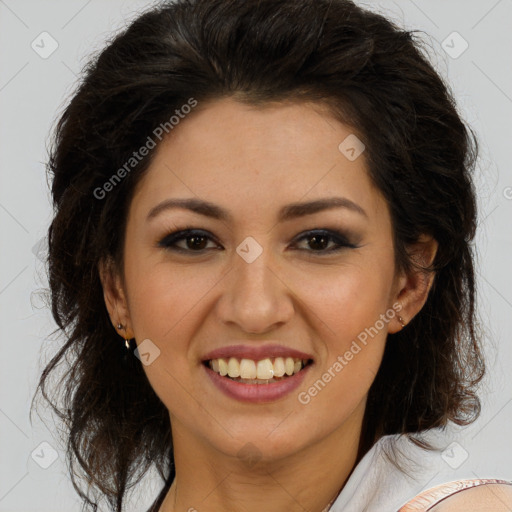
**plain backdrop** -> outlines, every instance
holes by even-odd
[[[47,338],[55,326],[38,293],[47,285],[43,268],[44,238],[52,214],[45,174],[46,148],[51,128],[73,91],[79,71],[92,52],[99,50],[110,36],[121,29],[151,2],[131,0],[0,0],[0,233],[0,512],[69,512],[81,510],[66,470],[65,455],[56,438],[56,427],[50,414],[34,415],[32,424],[28,416],[30,404],[43,363],[57,350],[57,343]],[[491,474],[496,471],[512,473],[512,442],[510,436],[512,417],[512,276],[510,252],[512,248],[512,173],[510,163],[510,149],[512,141],[512,0],[382,0],[360,4],[387,15],[406,28],[425,31],[431,48],[431,60],[436,68],[450,83],[462,115],[477,133],[482,148],[476,177],[479,195],[478,271],[479,309],[487,329],[486,344],[489,374],[482,389],[483,411],[477,422],[457,435],[457,441],[467,454],[464,464],[475,475]],[[161,482],[154,473],[147,476],[128,510],[144,510],[154,498]]]

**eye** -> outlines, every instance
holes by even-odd
[[[220,246],[208,232],[190,227],[185,228],[168,234],[158,242],[158,246],[174,251],[184,253],[196,253],[200,254],[207,250],[211,249],[220,250]],[[299,248],[299,250],[313,253],[317,253],[320,255],[333,253],[346,248],[357,248],[358,246],[350,242],[345,235],[339,232],[323,229],[318,229],[309,231],[295,239],[294,246],[297,246],[299,242],[306,240],[308,249],[303,249]],[[215,246],[208,248],[208,241],[214,242]]]
[[[207,232],[197,229],[188,228],[170,233],[158,242],[158,246],[179,252],[188,253],[192,252],[201,253],[207,249],[207,240],[214,240]],[[184,247],[177,244],[182,241],[184,241]]]
[[[308,240],[307,246],[312,250],[306,252],[322,253],[327,254],[339,251],[345,248],[357,248],[358,246],[350,242],[345,235],[339,232],[322,229],[312,230],[301,236],[296,241]],[[334,243],[334,245],[327,249],[330,243]]]

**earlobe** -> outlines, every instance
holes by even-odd
[[[107,260],[101,260],[98,264],[98,271],[103,290],[104,301],[109,314],[110,319],[115,329],[123,336],[120,331],[126,333],[125,337],[134,338],[131,332],[129,314],[125,293],[119,276],[111,259]]]
[[[393,319],[390,323],[388,329],[388,333],[393,334],[405,329],[408,323],[408,320],[403,311],[403,304],[397,300],[393,305],[393,309],[395,313]]]
[[[433,262],[438,248],[438,243],[433,237],[426,235],[422,235],[416,243],[409,246],[408,251],[412,265],[409,271],[400,277],[400,281],[399,290],[396,299],[401,305],[401,309],[396,318],[396,333],[404,328],[419,312],[426,302],[435,278],[435,273],[431,268]]]

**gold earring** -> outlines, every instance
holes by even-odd
[[[127,350],[130,350],[130,344],[129,340],[125,338],[125,345]],[[118,324],[117,326],[118,330],[122,330],[123,329],[123,325],[119,323]]]

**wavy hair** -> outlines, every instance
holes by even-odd
[[[403,30],[381,15],[365,10],[349,0],[181,0],[154,4],[109,41],[84,67],[78,87],[56,123],[47,162],[54,212],[48,231],[49,298],[52,315],[65,342],[42,371],[37,388],[66,425],[67,459],[72,481],[86,508],[97,509],[97,499],[106,499],[113,511],[121,512],[127,489],[138,483],[154,463],[165,482],[161,497],[175,478],[169,413],[152,388],[138,359],[133,356],[123,363],[124,345],[112,325],[105,304],[97,264],[109,258],[118,269],[124,268],[122,251],[128,209],[135,187],[148,168],[154,152],[150,152],[101,200],[95,194],[149,137],[192,97],[200,103],[227,97],[255,106],[291,100],[321,102],[343,123],[351,127],[365,145],[369,175],[390,206],[397,266],[411,270],[413,263],[406,248],[427,233],[440,243],[434,262],[425,272],[435,272],[435,279],[424,307],[403,331],[389,336],[381,366],[369,392],[357,461],[385,434],[414,434],[452,422],[463,426],[477,419],[481,408],[475,389],[485,371],[475,313],[475,278],[472,245],[476,227],[475,194],[471,174],[477,160],[477,138],[459,115],[450,88],[434,69],[418,31]],[[48,380],[65,361],[67,365],[61,381],[48,392]],[[87,491],[81,488],[79,478],[87,482]]]

